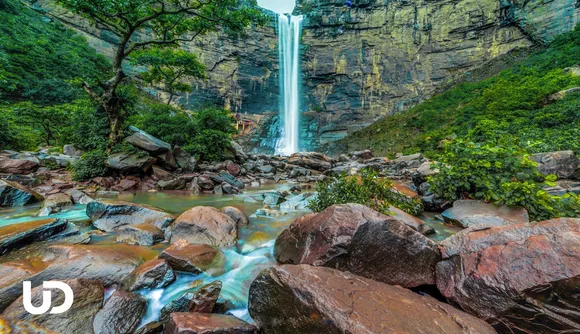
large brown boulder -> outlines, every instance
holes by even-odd
[[[529,216],[526,208],[516,207],[511,207],[488,203],[478,200],[458,200],[453,203],[453,207],[443,212],[442,216],[446,222],[450,223],[459,227],[466,228],[479,225],[492,226],[497,226],[524,223],[529,222]]]
[[[401,287],[389,285],[333,269],[303,265],[295,266],[285,265],[264,270],[253,282],[250,289],[249,306],[249,313],[264,333],[315,333],[319,334],[334,333],[454,333],[495,333],[494,329],[485,322],[430,297],[422,296]]]
[[[122,226],[129,225],[151,224],[162,230],[174,221],[174,217],[168,213],[160,209],[149,206],[121,201],[109,201],[101,200],[92,202],[87,205],[86,212],[92,223],[95,227],[106,232],[110,232]]]
[[[68,226],[68,221],[63,219],[51,219],[40,220],[24,223],[14,224],[0,227],[0,256],[14,250],[35,242],[43,241],[65,230]]]
[[[223,265],[225,262],[225,257],[221,251],[205,244],[191,244],[184,240],[180,240],[173,244],[159,255],[159,258],[167,260],[173,269],[198,274],[205,271],[218,272],[223,271]]]
[[[390,284],[412,287],[429,284],[435,284],[435,266],[441,257],[437,244],[406,225],[394,217],[381,214],[367,207],[357,204],[334,205],[320,213],[312,214],[296,219],[276,240],[274,254],[278,262],[285,264],[306,264],[330,267],[342,270]]]
[[[104,306],[96,315],[94,319],[93,326],[94,334],[108,334],[131,333],[136,329],[146,311],[147,303],[145,299],[134,293],[123,291],[115,291],[106,302]]]
[[[41,195],[22,186],[17,183],[5,180],[0,180],[0,207],[19,207],[27,205],[42,201],[44,199]]]
[[[298,153],[292,154],[288,160],[288,164],[295,165],[303,167],[320,171],[325,171],[331,169],[333,166],[331,158],[321,153],[313,152],[300,152]]]
[[[129,129],[134,132],[133,134],[125,138],[125,142],[129,143],[137,148],[141,149],[155,155],[161,154],[170,151],[171,145],[135,127],[131,126]]]
[[[118,244],[116,245],[65,245],[51,246],[46,249],[42,258],[36,263],[26,266],[21,263],[6,263],[0,264],[0,273],[13,270],[18,267],[17,275],[12,275],[8,280],[0,279],[0,312],[22,294],[22,280],[31,281],[33,287],[41,285],[44,281],[83,278],[93,280],[99,280],[107,287],[117,284],[146,260],[154,256],[154,252],[140,247]]]
[[[121,227],[118,230],[117,242],[127,243],[132,245],[151,246],[163,242],[165,238],[162,230],[151,224],[143,223],[144,224],[133,225],[129,225]]]
[[[473,228],[464,230],[441,243],[444,260],[437,265],[437,285],[442,294],[451,301],[458,304],[465,310],[484,319],[493,324],[502,332],[540,333],[574,332],[580,330],[580,319],[578,312],[580,305],[580,219],[569,219],[561,218],[534,224],[523,224],[506,226]]]
[[[174,281],[176,277],[174,271],[166,260],[162,259],[154,259],[146,262],[137,268],[126,277],[125,277],[121,283],[121,288],[125,290],[132,291],[143,289],[156,289],[166,287]]]
[[[231,315],[207,314],[203,313],[173,313],[167,326],[164,333],[167,334],[181,334],[185,333],[192,334],[253,334],[257,333],[256,327],[245,322]]]
[[[24,309],[22,296],[15,301],[4,311],[3,315],[8,318],[29,321],[39,325],[45,328],[61,334],[91,333],[93,318],[101,308],[103,304],[104,290],[102,283],[98,281],[83,279],[75,279],[63,281],[72,288],[74,296],[74,301],[72,307],[64,313],[58,314],[49,314],[33,315],[29,313]],[[43,294],[44,289],[41,285],[32,290],[31,296],[32,304],[37,305],[42,304]],[[62,305],[64,301],[64,293],[60,290],[52,288],[51,295],[52,306]]]
[[[171,226],[171,243],[175,242],[179,240],[185,240],[193,244],[205,244],[213,246],[229,246],[235,243],[237,236],[237,224],[231,217],[215,208],[211,207],[198,206],[187,211],[177,218]]]
[[[13,174],[25,174],[25,175],[33,173],[37,171],[40,166],[38,162],[29,160],[19,159],[9,159],[0,157],[0,173]]]

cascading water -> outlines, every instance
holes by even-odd
[[[280,109],[280,118],[282,126],[281,132],[281,136],[277,144],[276,153],[283,155],[290,155],[299,151],[299,133],[300,111],[300,41],[303,17],[284,14],[278,14],[278,21],[279,56],[280,68],[280,91],[282,99]]]

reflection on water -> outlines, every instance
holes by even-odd
[[[219,208],[227,206],[236,206],[250,217],[250,225],[240,229],[236,246],[221,248],[226,257],[225,273],[214,277],[207,273],[197,275],[186,273],[178,273],[176,281],[164,289],[144,290],[137,292],[149,301],[148,308],[142,324],[156,320],[161,309],[169,302],[186,292],[194,291],[206,284],[218,280],[223,283],[220,301],[227,302],[231,314],[251,322],[247,309],[248,295],[251,282],[263,269],[276,265],[273,255],[274,240],[291,222],[294,218],[304,215],[305,211],[286,212],[275,217],[254,216],[255,211],[262,208],[262,203],[250,199],[260,197],[261,192],[273,189],[287,190],[293,185],[282,185],[282,186],[263,188],[246,192],[243,196],[195,195],[184,192],[160,192],[129,194],[120,194],[117,199],[154,206],[176,215],[196,206],[211,206]],[[46,217],[36,217],[39,210],[38,206],[0,210],[0,226],[41,219],[46,219]],[[433,240],[440,241],[455,233],[459,230],[447,225],[437,218],[435,214],[426,213],[421,218],[436,229],[437,234],[430,236]],[[88,218],[85,213],[85,206],[78,205],[63,212],[50,216],[68,219],[74,222],[87,222]],[[91,244],[110,245],[116,243],[114,234],[102,235],[95,234],[91,240]],[[168,246],[166,243],[152,247],[157,254]],[[91,228],[86,226],[83,231]]]

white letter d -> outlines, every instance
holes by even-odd
[[[32,303],[31,290],[32,290],[30,281],[23,281],[23,305],[26,311],[34,315],[45,314],[50,309],[52,301],[51,298],[51,291],[42,290],[42,304],[38,307],[33,306]],[[48,281],[43,283],[43,289],[58,289],[63,291],[65,299],[62,305],[53,308],[50,313],[53,314],[58,314],[66,312],[72,307],[74,300],[74,295],[70,286],[65,283],[57,281]]]

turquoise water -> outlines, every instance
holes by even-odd
[[[236,206],[250,217],[250,225],[239,230],[239,238],[235,246],[221,248],[227,260],[223,268],[218,268],[212,273],[204,273],[197,275],[186,273],[178,273],[176,281],[164,289],[138,291],[148,302],[148,309],[142,324],[157,320],[162,307],[185,292],[194,291],[206,284],[218,280],[224,283],[219,301],[227,301],[231,314],[247,321],[252,321],[247,311],[248,292],[251,282],[263,269],[276,265],[273,255],[273,248],[276,237],[297,217],[304,215],[307,211],[299,211],[287,212],[275,217],[257,216],[253,214],[262,207],[261,201],[252,201],[251,198],[259,198],[262,192],[274,189],[281,190],[288,190],[292,184],[251,190],[240,196],[204,195],[194,195],[184,192],[160,192],[129,194],[120,194],[116,199],[137,203],[151,205],[177,215],[195,206],[211,206],[219,208],[227,206]],[[30,207],[0,210],[0,226],[41,219],[46,219],[46,217],[35,217],[39,210],[39,205]],[[50,216],[68,219],[84,226],[83,230],[90,229],[84,205],[77,205],[63,212]],[[457,229],[444,224],[433,214],[425,214],[422,218],[437,230],[437,234],[429,236],[434,240],[441,240],[457,232]],[[114,235],[107,236],[93,236],[90,244],[106,245],[115,244]],[[160,252],[169,245],[163,244],[154,247],[155,252]],[[108,291],[108,296],[113,291]]]

